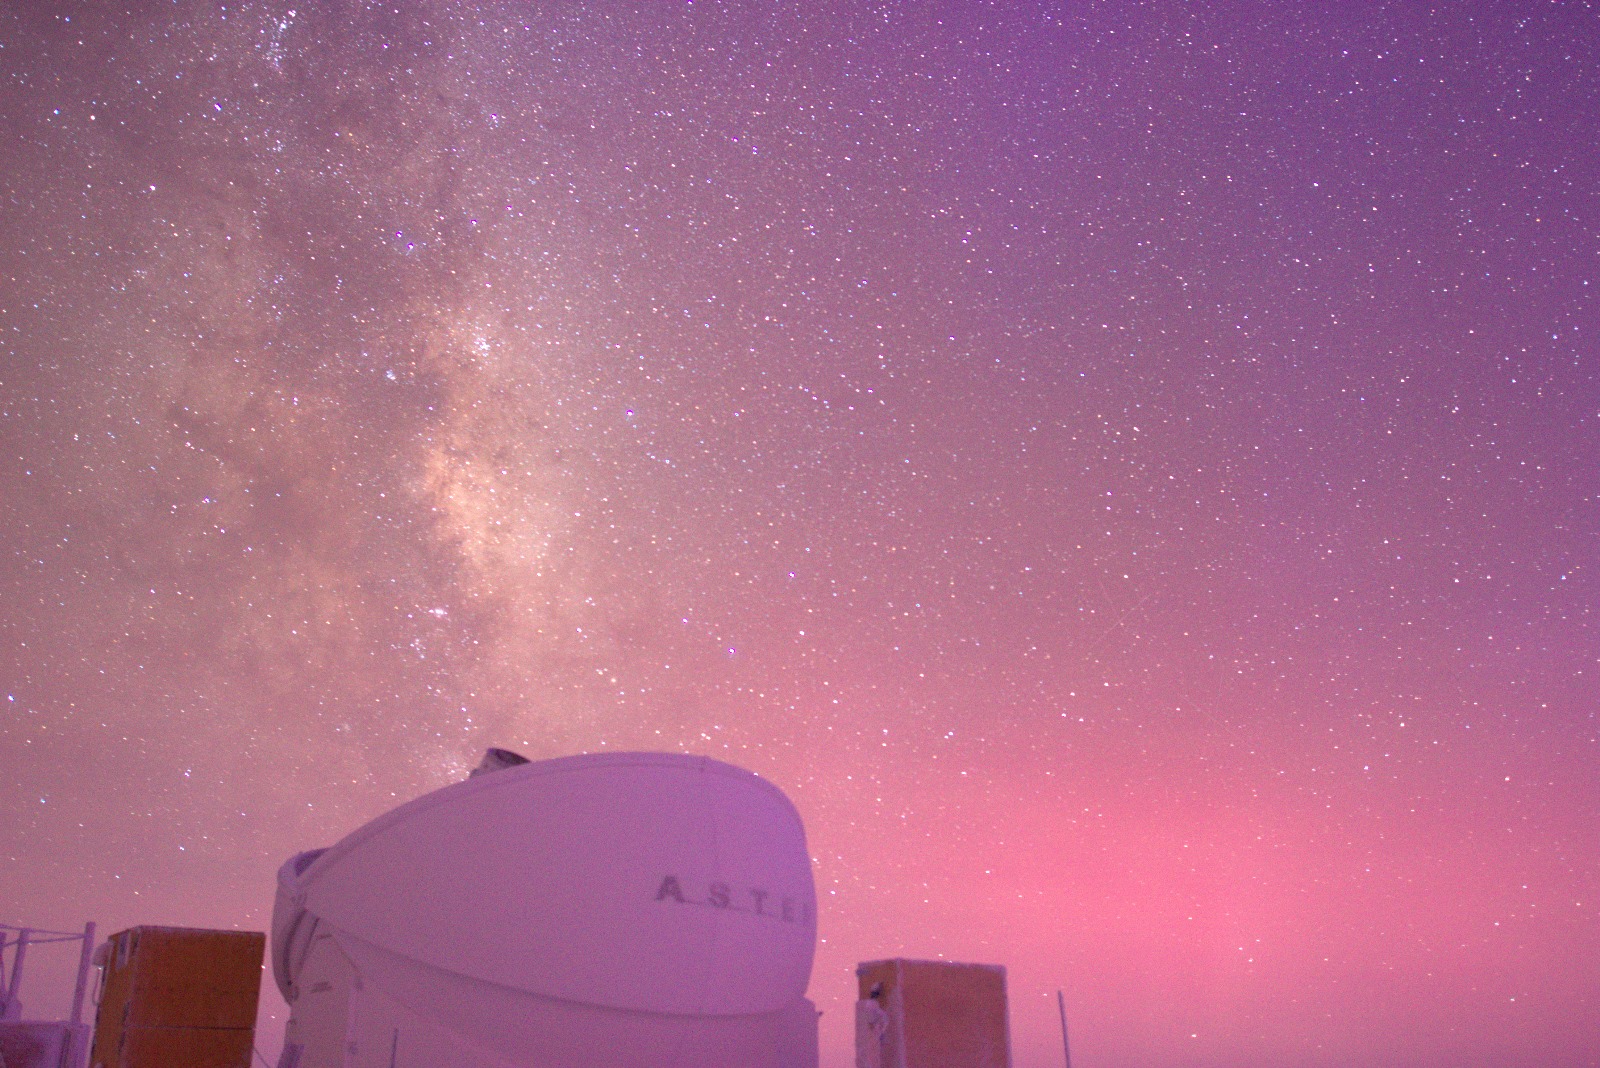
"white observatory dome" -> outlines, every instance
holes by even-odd
[[[816,1062],[815,1010],[805,998],[815,947],[815,893],[801,820],[779,789],[752,773],[707,758],[643,753],[582,756],[511,766],[432,792],[375,819],[329,849],[298,855],[281,868],[272,939],[274,974],[292,1010],[282,1068],[434,1068],[442,1064],[502,1068],[813,1068]]]

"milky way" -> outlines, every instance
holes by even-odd
[[[824,1066],[849,1064],[854,962],[899,954],[1007,964],[1017,1065],[1059,1064],[1054,991],[1065,990],[1078,1065],[1578,1066],[1600,1064],[1600,729],[1596,717],[1600,443],[1596,295],[1600,15],[1591,5],[895,5],[180,3],[0,6],[0,434],[0,687],[1,923],[264,927],[277,864],[467,770],[489,744],[540,757],[613,748],[704,752],[769,776],[801,807],[817,864]],[[284,1014],[270,985],[257,1045],[274,1055]],[[30,1005],[48,1009],[57,966],[41,954]]]

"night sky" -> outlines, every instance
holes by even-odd
[[[807,824],[822,908],[816,973],[825,1068],[850,1064],[855,962],[897,955],[1006,964],[1018,1068],[1060,1065],[1055,991],[1065,990],[1076,1067],[1574,1068],[1600,1064],[1600,241],[1600,10],[1584,2],[938,3],[1,2],[0,17],[0,923],[266,927],[277,865],[467,771],[490,744],[538,757],[655,748],[711,755],[766,775],[795,801]],[[23,999],[49,1013],[70,985],[41,948]],[[257,1045],[274,1059],[286,1011],[268,982]]]

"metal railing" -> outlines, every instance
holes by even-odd
[[[68,1047],[63,1053],[62,1068],[81,1068],[87,1057],[87,1028],[82,1025],[83,1008],[87,993],[89,972],[95,946],[96,924],[91,921],[79,932],[65,932],[0,923],[0,1022],[19,1022],[21,1014],[20,992],[23,969],[30,946],[77,941],[81,943],[80,957],[68,1024]],[[8,949],[10,953],[9,973],[5,963]]]

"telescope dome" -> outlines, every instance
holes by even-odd
[[[405,1018],[421,1046],[430,1027],[483,1050],[483,1064],[752,1066],[800,1063],[785,1052],[795,1030],[815,1032],[814,1012],[805,998],[815,945],[815,893],[801,820],[782,791],[755,774],[708,758],[669,754],[594,754],[508,766],[429,793],[368,823],[325,851],[297,855],[281,868],[274,922],[273,969],[293,1009],[318,986],[323,997],[342,992],[347,1016],[364,997],[370,1017],[383,999],[385,1026]],[[384,1056],[404,1065],[399,1025]],[[305,1021],[330,1016],[306,1004]],[[307,968],[321,976],[318,983],[302,982]]]

